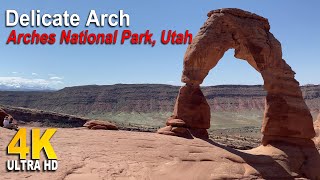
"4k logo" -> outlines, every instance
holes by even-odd
[[[44,132],[42,136],[40,136],[40,129],[36,128],[31,130],[31,160],[26,160],[29,153],[30,155],[30,147],[27,146],[27,131],[25,128],[21,128],[12,139],[7,148],[7,155],[19,155],[19,160],[11,160],[7,161],[7,171],[33,171],[38,170],[51,171],[55,171],[58,166],[57,157],[55,152],[50,142],[50,140],[56,132],[56,129],[48,129]],[[43,168],[41,168],[40,163],[40,154],[43,149],[47,159],[43,161]]]

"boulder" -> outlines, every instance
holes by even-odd
[[[264,88],[267,92],[265,103],[265,111],[261,130],[264,136],[263,140],[263,144],[267,144],[273,141],[288,141],[292,142],[292,138],[297,138],[302,139],[301,143],[306,142],[310,142],[315,135],[313,124],[313,120],[308,108],[303,98],[299,83],[295,78],[295,73],[282,57],[282,51],[280,42],[276,39],[270,31],[270,26],[267,19],[253,13],[233,8],[228,8],[209,11],[207,20],[187,49],[184,58],[182,77],[182,81],[186,84],[180,90],[175,105],[173,114],[167,121],[166,125],[174,127],[182,127],[190,129],[198,129],[203,130],[210,128],[210,109],[200,89],[200,85],[208,74],[210,70],[214,68],[227,50],[231,49],[235,49],[235,57],[242,60],[246,60],[257,72],[261,74],[264,80]],[[175,128],[166,128],[159,131],[160,134],[180,135],[172,131]],[[163,132],[168,129],[171,132]]]
[[[118,130],[117,126],[114,124],[107,121],[97,120],[89,120],[91,121],[87,121],[83,126],[89,128],[87,129],[91,129],[95,130],[97,129],[110,130]]]

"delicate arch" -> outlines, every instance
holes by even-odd
[[[210,128],[210,108],[200,89],[200,85],[211,69],[215,67],[226,51],[231,48],[235,49],[235,57],[246,61],[261,74],[264,80],[264,87],[267,92],[265,104],[265,110],[262,129],[265,139],[278,139],[272,137],[290,137],[312,139],[315,135],[313,124],[312,117],[303,99],[299,84],[294,77],[295,73],[291,68],[282,58],[281,43],[269,32],[270,27],[267,19],[252,13],[237,9],[221,9],[208,12],[208,19],[202,27],[193,41],[188,47],[184,57],[184,65],[182,77],[182,82],[187,83],[180,90],[174,109],[174,115],[168,119],[166,127],[157,132],[165,134],[185,136],[190,132],[202,136],[207,136],[206,129]]]

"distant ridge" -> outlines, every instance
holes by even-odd
[[[179,86],[160,84],[117,84],[113,85],[93,85],[69,87],[56,91],[0,91],[0,104],[5,105],[51,111],[76,115],[86,115],[92,113],[121,112],[171,112],[173,109],[174,102],[178,93]],[[219,85],[217,86],[205,86],[201,88],[207,99],[212,111],[230,111],[255,110],[264,111],[264,98],[266,94],[262,85]],[[307,104],[311,112],[317,113],[320,109],[320,85],[308,85],[302,87],[302,91]]]

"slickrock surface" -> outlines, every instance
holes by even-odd
[[[177,132],[173,131],[173,127],[196,129],[203,131],[209,127],[210,121],[210,108],[200,88],[200,85],[211,69],[215,67],[226,51],[230,49],[235,49],[235,57],[246,61],[261,74],[264,80],[264,88],[267,92],[265,104],[265,111],[262,125],[263,143],[266,144],[274,140],[286,140],[287,137],[291,143],[297,141],[289,139],[294,138],[299,138],[309,140],[315,136],[315,132],[313,126],[313,119],[307,106],[303,98],[299,83],[295,78],[295,73],[282,57],[282,51],[280,42],[269,32],[270,26],[267,19],[252,13],[238,9],[232,8],[214,10],[208,13],[208,18],[192,42],[188,47],[184,57],[184,63],[182,77],[182,82],[187,83],[180,90],[176,102],[173,115],[168,120],[166,124],[168,126],[158,131],[162,134],[168,134],[180,136],[185,136],[185,133]]]
[[[16,159],[16,156],[7,156],[5,151],[8,143],[16,132],[0,128],[0,169],[1,179],[19,179],[23,178],[32,179],[64,179],[68,180],[81,179],[202,179],[249,179],[253,178],[264,179],[276,178],[277,179],[289,179],[303,177],[308,177],[312,179],[320,178],[319,164],[320,160],[319,152],[315,148],[307,147],[303,147],[281,144],[274,144],[266,146],[261,146],[252,150],[242,151],[232,149],[218,144],[210,140],[206,141],[199,139],[188,139],[171,136],[165,136],[154,133],[146,133],[122,131],[89,130],[85,128],[58,129],[51,141],[59,160],[59,167],[57,171],[53,173],[20,173],[6,172],[5,168],[5,161],[9,159]]]

